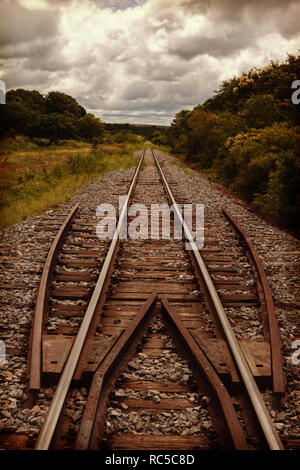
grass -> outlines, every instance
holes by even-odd
[[[79,188],[88,184],[94,180],[101,174],[120,168],[127,169],[137,164],[137,160],[133,154],[135,150],[143,147],[143,143],[133,144],[124,144],[116,146],[100,145],[95,148],[85,142],[72,141],[59,143],[59,145],[48,147],[41,143],[18,137],[16,141],[1,146],[0,159],[0,228],[2,229],[22,220],[38,215],[67,201],[77,192]]]
[[[214,168],[206,169],[200,168],[198,163],[196,162],[186,162],[185,157],[185,156],[180,154],[176,154],[176,156],[177,160],[170,161],[170,163],[181,168],[185,173],[190,175],[192,176],[195,174],[190,170],[198,171],[205,175],[207,179],[215,183],[219,183],[219,181],[218,177]]]
[[[169,162],[171,163],[170,164],[177,166],[183,170],[187,175],[194,176],[194,174],[185,164],[180,162],[181,161],[173,160]]]
[[[171,147],[167,146],[160,145],[151,143],[150,147],[154,149],[160,150],[168,154],[171,152]]]
[[[0,167],[13,167],[48,164],[64,159],[72,152],[80,152],[89,153],[90,146],[86,142],[68,141],[61,141],[55,145],[48,145],[46,139],[35,139],[31,140],[25,137],[17,136],[15,140],[11,140],[1,143],[0,154]]]

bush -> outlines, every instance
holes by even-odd
[[[276,169],[270,173],[267,186],[265,193],[256,195],[253,202],[256,207],[260,208],[263,213],[271,216],[274,221],[279,221],[282,225],[295,230],[300,230],[300,159],[296,157],[294,152],[287,152],[281,154],[277,161]]]
[[[285,124],[274,123],[274,125],[260,130],[254,130],[242,133],[228,139],[226,145],[227,154],[224,159],[214,163],[220,180],[246,200],[261,210],[265,215],[269,214],[272,219],[290,227],[299,225],[295,218],[297,213],[299,217],[299,195],[300,181],[299,170],[300,164],[297,141],[298,137],[295,128],[290,128]]]
[[[299,228],[299,169],[300,163],[299,108],[291,103],[291,83],[299,78],[300,56],[289,55],[286,61],[281,64],[274,62],[261,69],[254,69],[242,75],[223,82],[218,91],[202,105],[198,105],[191,111],[183,110],[176,114],[168,132],[169,144],[174,152],[195,163],[211,178],[228,186],[240,196],[257,207],[265,215],[275,221],[291,228]]]
[[[241,110],[240,116],[244,117],[249,128],[263,128],[267,126],[271,126],[275,122],[280,120],[280,109],[276,101],[272,95],[256,95],[258,96],[253,96],[247,100],[242,111]]]

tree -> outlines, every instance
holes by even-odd
[[[16,89],[18,90],[11,90],[7,92],[6,96],[6,100],[7,104],[11,104],[12,106],[18,104],[22,103],[28,110],[32,110],[39,113],[46,113],[46,102],[44,96],[40,93],[38,91],[34,90]]]
[[[83,138],[83,139],[90,140],[90,141],[95,138],[100,138],[103,136],[104,132],[104,123],[98,118],[91,114],[86,114],[86,115],[80,118],[77,123],[78,127],[78,132],[79,136]]]
[[[72,97],[64,93],[56,91],[52,91],[47,94],[46,99],[46,105],[48,113],[56,113],[63,114],[67,113],[71,114],[75,117],[79,118],[85,115],[85,111],[83,107],[78,104],[76,100]]]
[[[221,162],[219,162],[219,174],[222,174],[225,183],[230,185],[232,189],[248,201],[252,203],[258,194],[263,194],[267,189],[271,176],[276,170],[283,155],[292,153],[296,156],[297,143],[295,129],[289,129],[286,124],[276,123],[273,126],[241,133],[229,139],[226,144],[227,154],[226,158]]]
[[[299,228],[299,215],[300,198],[299,194],[300,142],[300,118],[299,107],[291,103],[291,83],[299,78],[300,64],[300,56],[289,55],[287,60],[282,63],[273,62],[260,69],[253,69],[239,77],[234,77],[222,83],[218,91],[202,105],[198,105],[191,111],[184,110],[177,113],[168,131],[168,138],[174,151],[184,155],[186,159],[194,162],[210,176],[230,187],[240,196],[253,204],[270,217],[290,227]]]
[[[272,95],[261,94],[261,95],[253,96],[247,100],[242,111],[240,115],[244,117],[246,120],[248,127],[253,128],[262,128],[267,126],[271,126],[276,121],[280,120],[280,109]]]
[[[187,121],[190,111],[186,110],[183,110],[176,114],[176,115],[172,122],[172,123],[167,133],[168,140],[171,146],[175,152],[180,153],[186,154],[188,152],[187,141],[188,126]]]
[[[20,89],[7,92],[6,99],[6,104],[0,106],[0,137],[8,133],[9,131],[23,135],[32,135],[33,130],[45,109],[44,97],[39,92]]]
[[[192,161],[199,161],[200,166],[203,168],[209,168],[211,165],[219,145],[219,136],[217,128],[218,118],[216,114],[204,110],[202,106],[196,106],[189,115],[187,120],[188,132],[188,151],[186,159]]]
[[[50,113],[52,114],[42,116],[37,133],[38,132],[40,137],[49,138],[49,144],[54,143],[61,139],[71,139],[78,138],[77,129],[74,121],[71,116],[61,114],[57,113]]]

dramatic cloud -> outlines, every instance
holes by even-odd
[[[294,0],[192,0],[0,0],[0,78],[6,82],[8,89],[19,87],[39,90],[43,92],[56,89],[72,95],[84,106],[107,121],[138,122],[168,124],[176,112],[184,108],[189,109],[207,99],[218,87],[222,81],[252,68],[266,65],[271,60],[284,60],[288,53],[296,53],[300,48],[300,1]]]
[[[0,43],[2,47],[9,44],[15,44],[26,43],[31,41],[35,41],[39,39],[46,39],[58,33],[58,27],[57,16],[52,12],[44,10],[29,10],[17,2],[15,1],[7,1],[3,0],[0,4]]]

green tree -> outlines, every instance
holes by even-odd
[[[47,94],[46,99],[46,105],[48,113],[57,113],[61,114],[68,113],[78,118],[79,118],[85,115],[85,111],[83,107],[78,104],[76,100],[72,97],[64,93],[56,91],[52,91]]]
[[[38,132],[40,137],[49,138],[49,144],[55,143],[59,140],[64,139],[74,139],[78,138],[77,129],[73,119],[70,115],[65,115],[57,113],[52,113],[48,115],[44,115],[41,119]]]
[[[246,120],[248,127],[253,128],[262,128],[267,126],[271,126],[275,122],[280,121],[280,109],[276,101],[272,95],[267,95],[263,94],[249,98],[246,102],[243,109],[240,114]]]
[[[249,202],[252,202],[255,195],[264,193],[267,189],[270,176],[276,169],[284,154],[290,152],[294,154],[296,160],[297,139],[295,130],[282,123],[275,123],[273,126],[241,133],[229,139],[226,144],[227,154],[224,160],[219,163],[219,173],[225,183]]]
[[[100,138],[103,136],[104,132],[104,123],[98,118],[91,114],[86,114],[86,115],[77,120],[78,130],[78,135],[84,139],[91,141],[95,138]]]
[[[205,111],[202,106],[198,105],[189,115],[187,120],[188,132],[188,150],[186,159],[190,161],[199,161],[200,166],[203,168],[208,168],[211,166],[220,142],[220,137],[217,129],[218,119],[217,115],[211,112]]]
[[[45,101],[43,96],[37,91],[31,91],[20,89],[8,91],[6,97],[6,105],[0,105],[0,136],[2,136],[9,132],[25,135],[32,135],[34,128],[39,121],[43,111],[45,110]]]

